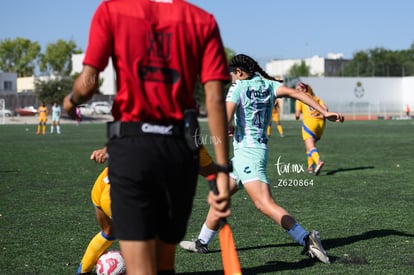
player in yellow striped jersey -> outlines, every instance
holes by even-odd
[[[273,120],[276,124],[277,129],[279,133],[280,137],[284,137],[283,127],[282,126],[280,122],[280,118],[279,114],[280,110],[279,100],[281,99],[277,99],[275,102],[275,103],[272,110],[272,118],[269,125],[267,129],[267,134],[269,138],[271,135],[271,128],[272,122]]]
[[[308,171],[310,173],[314,172],[315,176],[319,174],[324,164],[320,157],[319,153],[316,147],[316,142],[321,138],[325,128],[325,119],[321,113],[309,106],[297,100],[296,102],[295,115],[296,119],[299,120],[302,113],[302,136],[305,144],[307,157]],[[328,108],[322,100],[314,94],[313,90],[311,86],[302,82],[300,82],[296,85],[296,89],[303,92],[314,99],[316,101],[328,112]]]
[[[38,109],[38,121],[39,121],[37,129],[37,134],[38,136],[41,132],[44,136],[46,132],[46,125],[48,113],[48,109],[43,102],[42,104]]]
[[[82,259],[76,274],[90,274],[100,256],[112,245],[115,239],[112,230],[112,218],[110,192],[110,182],[108,176],[108,168],[105,167],[96,180],[91,192],[91,199],[95,207],[97,220],[101,230],[91,239]],[[203,144],[200,148],[199,157],[200,169],[199,174],[205,177],[216,172],[216,169],[213,160]],[[98,163],[104,163],[108,157],[106,150],[106,146],[104,148],[93,151],[90,157],[90,159]]]

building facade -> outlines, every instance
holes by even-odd
[[[16,73],[6,72],[0,72],[0,94],[3,93],[16,93],[17,91],[17,75]]]
[[[33,76],[29,76],[31,77],[19,77],[17,80],[17,91],[18,93],[27,92],[34,92],[35,88],[35,82],[36,78]]]
[[[279,60],[275,59],[267,63],[265,68],[266,72],[273,76],[284,78],[289,72],[293,65],[300,65],[303,61],[306,66],[310,68],[309,76],[336,76],[340,75],[344,67],[350,60],[346,59],[343,59],[341,54],[328,54],[327,58],[316,56],[310,58],[302,59],[287,59]]]

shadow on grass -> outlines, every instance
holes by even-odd
[[[390,236],[414,237],[414,234],[408,234],[400,231],[388,229],[383,229],[381,230],[374,230],[365,232],[361,234],[347,237],[328,239],[322,241],[325,249],[329,249],[348,245],[357,242],[376,238],[380,238]],[[242,268],[242,272],[244,275],[251,274],[256,274],[288,270],[297,270],[313,266],[318,261],[315,259],[307,258],[297,262],[292,262],[274,261],[268,262],[263,265],[249,268]],[[347,259],[341,259],[337,257],[329,255],[332,264],[337,261],[341,263],[354,264],[369,264],[364,258],[359,257],[355,257]],[[260,246],[239,248],[236,250],[243,251],[254,250],[268,248],[280,247],[297,246],[295,243],[286,243],[284,244],[280,244]],[[217,271],[189,272],[181,273],[180,274],[200,274],[214,275],[223,274],[222,269]],[[215,250],[208,253],[215,253],[220,252],[219,250]]]
[[[414,234],[408,234],[400,231],[389,229],[383,229],[379,230],[375,230],[369,231],[361,234],[348,237],[331,239],[323,240],[323,244],[325,249],[327,249],[339,247],[343,246],[357,242],[376,238],[380,238],[390,236],[394,236],[413,237],[414,239]]]
[[[268,262],[264,265],[255,267],[247,268],[242,268],[242,274],[247,275],[251,274],[252,275],[279,271],[288,270],[293,270],[302,269],[313,265],[317,262],[313,259],[307,258],[298,262],[290,263],[292,262],[274,261]],[[222,275],[224,270],[218,270],[216,271],[211,271],[191,272],[177,273],[180,274],[197,274],[202,275],[200,274],[207,275]]]
[[[0,174],[5,173],[3,174],[10,173],[17,173],[21,171],[17,170],[0,170]]]
[[[325,174],[328,175],[333,175],[339,172],[346,172],[359,170],[370,169],[376,168],[373,166],[362,166],[364,167],[359,167],[345,168],[341,168],[334,170],[329,171]]]
[[[311,266],[315,264],[317,260],[309,258],[307,258],[298,262],[294,262],[272,261],[265,263],[265,265],[255,267],[247,268],[242,268],[243,275],[268,273],[272,272],[288,270],[296,270],[306,268]],[[223,270],[218,270],[216,271],[211,271],[191,272],[177,273],[180,274],[195,274],[214,275],[223,274]]]

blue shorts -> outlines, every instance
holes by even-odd
[[[268,156],[268,150],[260,148],[239,148],[234,151],[234,156],[232,160],[233,166],[233,171],[230,176],[235,179],[239,188],[243,188],[243,184],[253,181],[259,180],[267,184],[268,184],[267,171],[266,171]]]
[[[307,140],[308,138],[312,138],[317,141],[321,138],[325,128],[325,120],[323,119],[318,119],[311,118],[303,120],[302,127],[302,136],[303,140]]]

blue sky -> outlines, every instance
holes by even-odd
[[[248,1],[244,0],[189,0],[193,3],[214,14],[219,24],[225,46],[239,53],[249,54],[262,64],[273,59],[304,58],[316,55],[325,57],[330,53],[342,53],[345,58],[352,58],[354,52],[380,47],[392,50],[408,49],[414,41],[414,1],[408,0],[379,1],[371,0],[291,0],[287,1],[271,0]],[[2,14],[0,18],[0,39],[23,37],[40,43],[43,51],[48,43],[55,43],[58,39],[73,40],[85,51],[90,20],[95,9],[102,0],[72,0],[68,1],[50,0],[14,0],[2,2]]]

